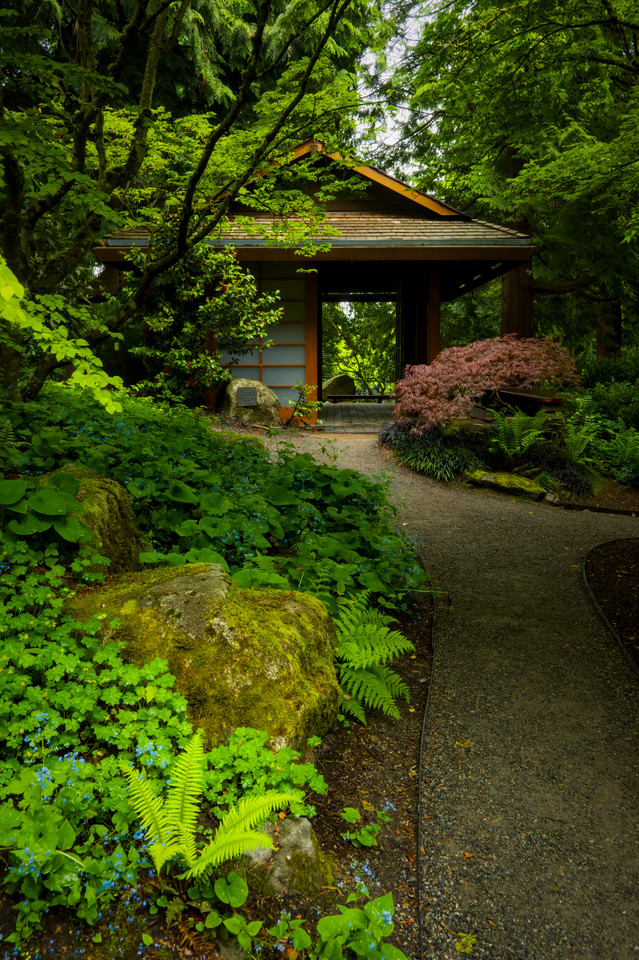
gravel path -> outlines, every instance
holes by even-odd
[[[639,681],[590,605],[583,581],[582,563],[590,547],[608,540],[639,535],[639,520],[629,517],[568,511],[434,483],[403,468],[394,469],[391,495],[435,585],[443,594],[437,605],[435,666],[422,755],[421,884],[425,958],[459,958],[463,934],[476,937],[472,955],[481,960],[567,960],[626,960],[639,958]],[[374,473],[387,466],[374,438],[339,437],[337,465]],[[304,437],[295,443],[317,455],[327,438]]]

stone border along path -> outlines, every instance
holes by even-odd
[[[612,539],[639,536],[638,518],[573,511],[435,483],[400,467],[394,468],[390,494],[433,582],[444,595],[437,603],[434,673],[421,761],[421,904],[425,959],[458,960],[456,944],[465,933],[476,937],[471,956],[482,960],[568,960],[626,960],[639,958],[639,681],[590,603],[582,577],[583,558],[594,545]],[[372,437],[338,437],[336,465],[374,473],[389,466]],[[304,436],[295,444],[320,456],[328,438]]]

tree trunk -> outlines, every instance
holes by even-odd
[[[502,277],[501,334],[513,333],[523,337],[532,337],[534,333],[534,288],[531,262],[510,271]],[[504,174],[507,179],[515,179],[524,166],[522,159],[515,154],[509,145],[505,152],[505,163]],[[523,215],[514,210],[512,219],[508,224],[511,228],[526,234],[530,233],[530,225]]]
[[[23,353],[20,348],[22,339],[21,335],[15,332],[5,332],[5,342],[0,345],[0,399],[18,403],[22,399],[19,384]]]
[[[502,334],[514,333],[522,337],[534,337],[534,329],[533,280],[530,265],[526,264],[511,271],[502,277],[502,294],[501,327]]]
[[[622,345],[622,318],[621,303],[619,299],[611,299],[603,297],[599,301],[597,329],[597,357],[603,357],[619,353]]]

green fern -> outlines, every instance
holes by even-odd
[[[520,411],[511,416],[506,416],[498,410],[489,410],[494,419],[493,432],[491,439],[491,446],[503,453],[510,459],[525,454],[528,449],[541,439],[548,427],[547,413],[541,411],[532,417]]]
[[[18,464],[20,452],[20,447],[25,445],[19,443],[10,420],[4,416],[0,418],[0,469],[3,470]]]
[[[232,810],[223,817],[211,842],[198,852],[196,845],[196,832],[204,783],[206,759],[202,737],[198,732],[176,759],[171,770],[171,778],[165,799],[155,793],[145,774],[132,769],[127,772],[131,805],[146,831],[150,842],[149,852],[158,875],[164,865],[175,859],[186,868],[179,878],[190,879],[198,876],[228,859],[234,859],[253,849],[273,846],[271,839],[256,828],[275,810],[289,805],[299,797],[292,793],[270,791],[260,796],[245,798]]]
[[[337,664],[342,695],[341,710],[365,724],[365,708],[381,710],[387,716],[399,718],[397,699],[409,700],[409,692],[405,683],[387,664],[403,654],[414,649],[413,645],[399,630],[390,630],[389,625],[395,622],[393,618],[370,606],[370,592],[364,592],[353,605],[342,605],[340,615],[336,620],[337,636]]]

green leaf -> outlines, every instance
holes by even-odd
[[[224,570],[228,572],[229,568],[228,564],[224,556],[208,547],[200,548],[191,548],[184,556],[187,561],[193,563],[215,563],[221,565]]]
[[[351,908],[341,907],[342,911],[341,915],[332,915],[323,917],[318,921],[317,928],[318,933],[323,941],[327,941],[337,936],[348,935],[354,930],[364,928],[367,924],[367,920],[366,916],[362,910],[358,908]]]
[[[142,933],[142,940],[144,945],[149,947],[154,944],[154,939],[151,935],[147,933]]]
[[[217,927],[222,923],[223,919],[222,917],[216,910],[212,909],[209,913],[207,913],[204,925],[206,929],[213,929]]]
[[[240,874],[234,871],[229,874],[227,879],[219,878],[216,882],[214,887],[216,896],[223,902],[235,908],[242,906],[246,900],[248,893],[248,886]]]
[[[76,833],[68,820],[64,820],[60,826],[58,835],[57,846],[62,850],[66,850],[71,849],[75,841]]]
[[[299,497],[297,496],[287,488],[277,485],[270,485],[264,492],[265,496],[274,504],[277,506],[294,505],[299,502]]]
[[[56,519],[53,524],[55,531],[64,539],[69,542],[74,543],[89,540],[91,536],[90,532],[73,516],[67,516],[61,519]]]
[[[294,949],[299,952],[303,950],[307,950],[311,948],[312,944],[311,936],[301,927],[299,927],[294,930],[292,940]]]
[[[10,531],[20,536],[31,536],[48,530],[53,524],[52,520],[44,520],[32,514],[26,514],[23,520],[11,520],[7,526]]]
[[[75,498],[80,488],[80,483],[77,477],[70,473],[66,472],[59,472],[51,475],[48,479],[47,485],[67,494]]]
[[[63,516],[67,514],[70,508],[76,505],[74,499],[63,493],[47,487],[41,487],[28,497],[28,504],[31,510],[46,516]]]
[[[19,480],[13,479],[11,480],[0,480],[0,506],[10,506],[15,504],[23,498],[27,488],[26,482]]]
[[[193,504],[198,503],[199,499],[187,485],[180,481],[174,480],[170,484],[166,492],[166,497],[174,501],[182,503]]]

